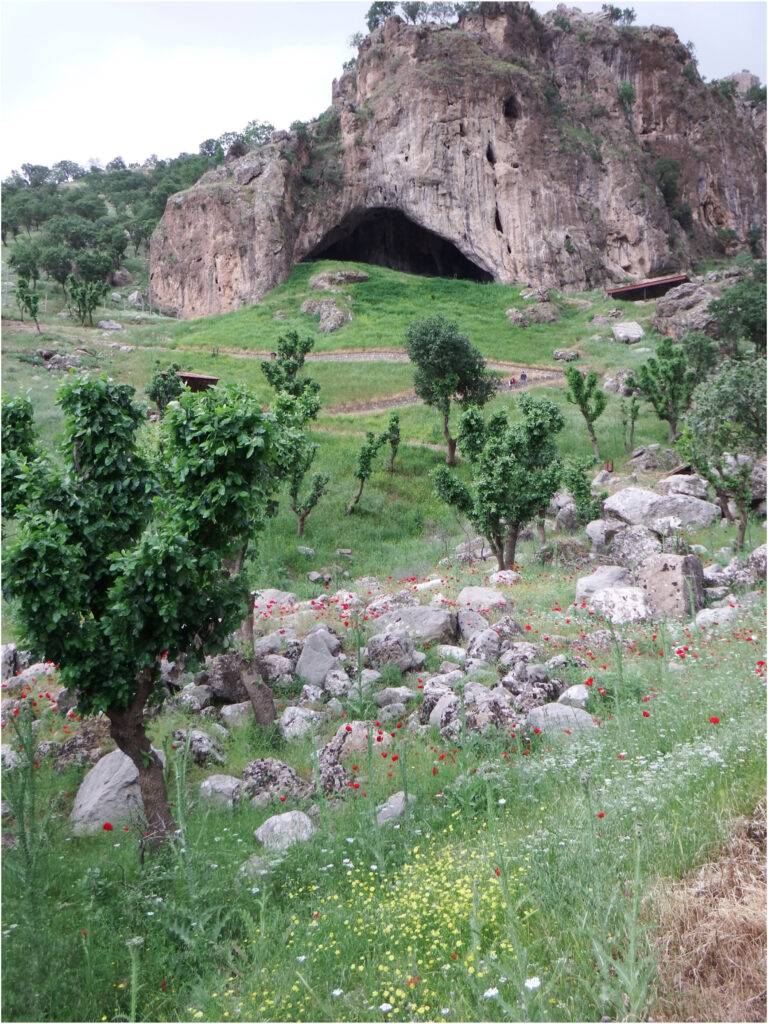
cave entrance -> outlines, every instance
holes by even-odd
[[[398,210],[383,208],[372,208],[350,212],[307,254],[304,260],[328,259],[344,261],[359,261],[417,275],[447,278],[456,278],[488,283],[494,280],[493,275],[471,261],[446,239],[418,225]]]

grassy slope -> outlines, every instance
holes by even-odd
[[[764,788],[764,614],[760,604],[739,624],[699,635],[674,624],[621,630],[632,649],[592,649],[578,640],[594,623],[573,605],[574,569],[537,565],[531,540],[518,549],[523,578],[511,591],[514,616],[551,655],[576,648],[585,665],[566,669],[569,683],[593,677],[608,696],[592,698],[603,725],[589,741],[551,745],[506,734],[461,744],[406,728],[395,736],[398,763],[361,753],[356,775],[362,785],[344,801],[320,802],[317,837],[289,854],[274,872],[246,881],[238,868],[257,848],[251,833],[266,817],[295,804],[222,811],[193,808],[184,847],[139,867],[135,828],[69,841],[65,820],[84,769],[72,769],[62,778],[43,766],[38,779],[40,794],[66,793],[34,876],[18,876],[9,857],[4,896],[3,1016],[7,1019],[101,1019],[130,1014],[132,993],[137,995],[139,1019],[172,1020],[437,1020],[583,1020],[626,1016],[622,992],[643,1003],[641,973],[653,938],[651,909],[635,912],[632,895],[649,892],[660,876],[676,877],[716,852],[737,814],[751,810]],[[249,567],[253,584],[284,586],[304,597],[317,593],[305,580],[306,569],[341,563],[331,589],[374,573],[394,590],[403,578],[425,575],[465,536],[459,522],[433,495],[428,472],[441,462],[441,434],[435,413],[418,405],[400,409],[404,441],[393,477],[379,466],[354,517],[342,515],[354,488],[350,469],[365,428],[382,429],[388,413],[321,415],[318,423],[319,467],[333,473],[332,491],[308,521],[305,540],[296,541],[294,517],[283,506]],[[561,323],[522,332],[510,328],[503,312],[515,299],[515,289],[419,279],[370,267],[371,281],[354,287],[355,320],[336,335],[318,336],[318,348],[398,347],[408,320],[437,311],[455,319],[487,356],[548,364],[553,348],[578,344],[588,364],[602,369],[641,362],[638,349],[590,340],[589,316],[609,305],[593,294],[590,312],[570,311]],[[285,329],[311,333],[314,319],[297,312],[315,268],[302,267],[259,307],[196,323],[157,321],[113,337],[134,351],[97,348],[99,333],[62,324],[50,302],[44,345],[68,350],[86,342],[96,367],[143,390],[157,361],[248,382],[266,398],[257,363],[224,354],[226,348],[268,350]],[[226,741],[226,767],[189,769],[190,794],[211,770],[237,773],[254,757],[275,755],[311,777],[312,751],[344,721],[331,716],[314,739],[290,744],[249,725]],[[8,394],[30,389],[49,442],[57,429],[53,375],[27,361],[41,339],[11,326],[4,331],[3,385]],[[384,364],[310,365],[326,403],[391,394],[409,387],[408,366]],[[417,799],[413,817],[386,831],[371,826],[375,805],[405,785]],[[584,426],[556,383],[547,389],[569,417],[561,446],[566,453],[590,451]],[[613,397],[596,430],[608,457],[623,465],[618,401]],[[464,569],[440,566],[445,596],[453,600],[464,583],[484,583],[491,566]],[[162,745],[175,728],[201,721],[177,711],[152,722],[153,740]],[[636,442],[664,441],[666,428],[646,413],[638,423]],[[330,617],[355,657],[354,622],[332,610]],[[692,537],[713,552],[733,537],[717,528]],[[610,969],[600,977],[599,957],[613,957],[628,979],[618,986]],[[63,720],[52,716],[37,736],[65,740]],[[380,713],[352,699],[344,712],[350,717]],[[132,973],[129,937],[144,939]],[[630,309],[626,316],[648,320],[652,305]],[[314,546],[315,559],[297,553],[298,542]],[[435,672],[441,659],[428,650],[426,669]],[[351,566],[334,551],[353,548]],[[286,321],[273,321],[275,309],[288,309]],[[39,943],[40,920],[46,920],[46,943]],[[184,804],[182,776],[174,802]],[[493,404],[512,404],[507,392]]]

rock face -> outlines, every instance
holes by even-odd
[[[455,26],[407,25],[394,16],[364,40],[355,63],[333,86],[331,109],[300,131],[274,133],[270,143],[207,173],[192,189],[171,196],[151,243],[151,291],[154,305],[187,318],[220,313],[253,303],[287,277],[294,264],[308,258],[359,260],[417,273],[576,289],[679,271],[697,253],[711,250],[717,228],[732,229],[742,244],[749,230],[765,222],[764,120],[739,98],[723,97],[701,82],[690,55],[672,30],[659,27],[620,29],[604,15],[563,8],[538,18],[526,3],[484,5],[482,14],[462,18]],[[691,205],[691,227],[685,232],[673,219],[653,176],[656,162],[668,156],[680,163],[677,202]],[[626,110],[617,98],[623,82],[632,84],[637,100]]]

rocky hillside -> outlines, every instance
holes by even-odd
[[[171,197],[151,245],[151,290],[156,304],[185,318],[217,314],[254,302],[286,277],[294,263],[310,258],[358,259],[416,273],[580,289],[687,269],[693,257],[712,249],[718,229],[733,233],[736,244],[745,244],[749,232],[765,231],[765,112],[701,80],[690,54],[670,28],[619,28],[606,17],[561,7],[541,20],[525,3],[494,5],[485,16],[463,19],[455,26],[407,25],[394,16],[364,40],[354,66],[333,84],[332,108],[310,125],[273,135],[271,143],[208,173],[191,189]],[[663,194],[659,186],[659,160],[678,164]]]

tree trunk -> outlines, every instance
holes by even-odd
[[[303,536],[304,525],[308,512],[304,512],[302,513],[296,513],[298,521],[297,530],[297,536],[299,537]]]
[[[154,668],[145,668],[140,674],[136,693],[129,707],[125,709],[110,706],[106,712],[110,722],[110,732],[119,749],[133,761],[139,773],[139,783],[149,841],[154,845],[159,844],[169,832],[175,831],[176,827],[168,801],[163,765],[152,750],[144,728],[143,717],[144,708],[153,688],[154,680]]]
[[[360,499],[364,486],[365,478],[360,478],[360,482],[358,490],[350,505],[348,507],[346,511],[347,515],[352,514],[356,505],[357,505]]]
[[[456,439],[452,438],[450,434],[449,423],[449,412],[445,412],[443,419],[443,431],[447,446],[446,465],[453,466],[456,464]]]
[[[592,422],[587,419],[587,428],[593,447],[596,459],[598,463],[602,461],[602,457],[600,451],[598,442]]]
[[[732,523],[733,521],[733,517],[730,510],[727,494],[721,489],[715,487],[716,501],[720,508],[723,518],[725,518],[727,522]]]
[[[669,427],[669,439],[671,443],[674,443],[677,435],[677,417],[668,419]]]
[[[546,537],[544,517],[545,517],[545,509],[541,508],[539,511],[536,523],[536,528],[539,545],[543,547],[546,543]]]
[[[745,542],[745,537],[748,521],[749,506],[746,504],[738,504],[739,519],[738,522],[738,529],[736,541],[736,546],[737,550],[742,550]]]
[[[259,682],[254,683],[242,674],[241,678],[252,706],[257,724],[267,728],[276,720],[276,709],[273,694],[270,688],[263,683]]]
[[[507,531],[504,548],[504,565],[499,567],[504,569],[513,567],[515,561],[516,547],[520,527],[519,523],[509,524]]]

